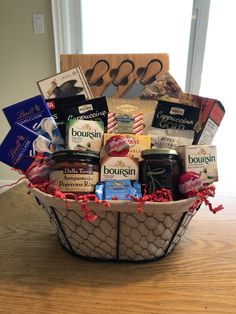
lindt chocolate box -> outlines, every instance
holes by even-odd
[[[57,150],[61,149],[64,142],[63,138],[57,125],[55,121],[50,112],[46,103],[41,95],[37,95],[37,96],[30,98],[9,106],[3,109],[3,111],[10,125],[13,126],[15,122],[20,124],[39,134],[53,142],[56,146]]]
[[[16,169],[19,169],[25,172],[31,165],[35,160],[34,156],[40,153],[46,156],[50,156],[55,150],[55,145],[46,138],[17,123],[15,123],[12,127],[8,133],[0,146],[0,160],[6,164]]]
[[[183,163],[184,171],[192,171],[200,174],[202,178],[204,183],[209,183],[213,182],[218,181],[217,159],[216,150],[216,146],[212,145],[191,145],[187,146],[178,146],[178,152]]]

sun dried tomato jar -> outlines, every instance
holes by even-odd
[[[180,159],[176,150],[172,149],[164,148],[160,148],[156,149],[147,149],[142,151],[141,155],[143,159],[139,164],[139,180],[142,185],[145,185],[149,194],[154,192],[155,190],[159,190],[162,188],[166,188],[171,190],[174,200],[178,199],[178,183],[182,168]]]
[[[61,150],[63,151],[58,151],[52,154],[52,164],[50,173],[50,177],[55,179],[54,185],[60,187],[61,192],[72,192],[78,194],[85,194],[94,192],[95,186],[99,179],[99,156],[93,153],[89,152],[81,152],[74,150]]]

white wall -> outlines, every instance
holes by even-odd
[[[9,126],[1,109],[11,104],[33,96],[40,93],[36,85],[36,81],[42,79],[55,73],[54,49],[51,10],[51,0],[0,0],[0,40],[1,44],[0,65],[0,124],[1,128],[0,135],[0,144],[9,130]],[[44,14],[45,30],[45,34],[35,34],[33,30],[32,13]],[[20,176],[11,170],[11,168],[0,162],[0,180],[13,180]]]

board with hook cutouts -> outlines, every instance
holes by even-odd
[[[118,98],[136,98],[140,96],[147,86],[148,86],[160,78],[162,74],[168,72],[169,68],[169,56],[165,53],[161,53],[157,54],[67,54],[61,55],[61,71],[65,71],[81,65],[81,67],[94,97],[102,96]]]

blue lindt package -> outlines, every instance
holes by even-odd
[[[0,146],[0,160],[4,163],[16,169],[20,169],[25,172],[35,160],[34,156],[36,156],[39,152],[45,156],[50,156],[55,150],[55,145],[46,138],[17,123],[15,123],[12,127]]]
[[[141,186],[139,182],[130,180],[112,180],[110,181],[102,181],[97,184],[95,190],[97,196],[99,200],[112,200],[116,199],[119,200],[132,200],[132,198],[128,195],[132,195],[133,197],[140,198],[142,197]]]
[[[64,141],[54,119],[51,114],[46,103],[41,95],[33,97],[4,108],[3,111],[11,127],[14,123],[18,123],[41,135],[45,137],[55,144],[57,150],[60,150],[62,145],[64,144]]]

